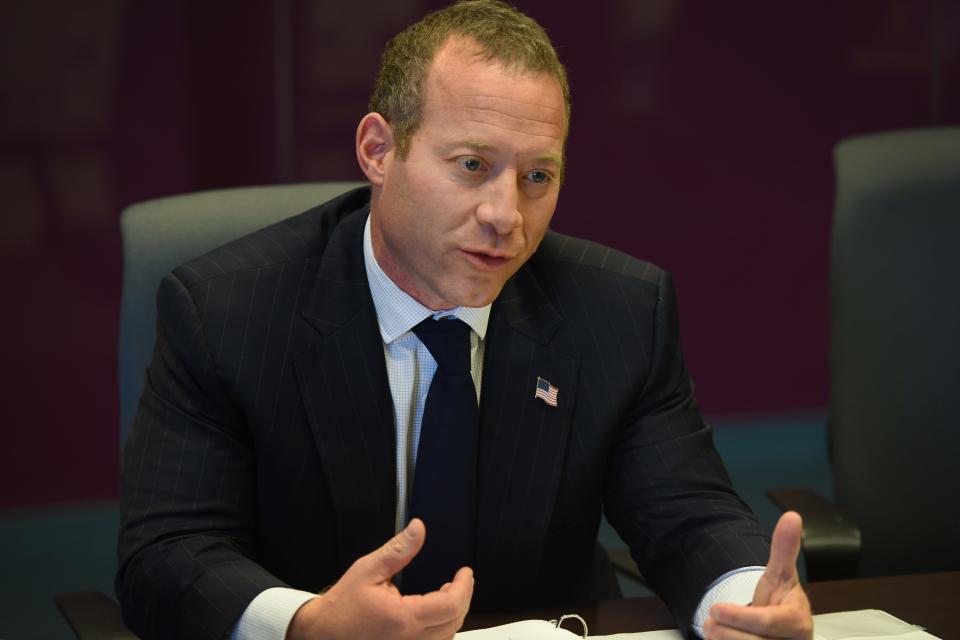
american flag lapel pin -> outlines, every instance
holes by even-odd
[[[557,408],[558,388],[545,379],[538,376],[536,386],[534,397],[540,399],[549,405]]]

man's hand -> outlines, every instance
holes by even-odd
[[[796,564],[801,542],[802,522],[798,513],[788,511],[780,519],[774,531],[769,562],[757,586],[751,606],[740,606],[729,604],[718,604],[711,607],[709,617],[702,627],[707,640],[744,640],[756,638],[783,638],[810,640],[813,635],[813,625],[809,601],[799,582]]]
[[[462,625],[470,604],[474,583],[472,570],[467,567],[461,568],[450,582],[445,584],[437,591],[423,595],[402,595],[389,579],[405,567],[421,549],[425,538],[425,525],[418,519],[413,519],[406,528],[380,548],[356,561],[332,588],[322,596],[309,601],[299,609],[292,620],[286,636],[288,640],[308,640],[381,638],[387,640],[413,638],[432,640],[451,639]]]

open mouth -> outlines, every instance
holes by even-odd
[[[502,267],[510,261],[510,257],[500,256],[493,256],[485,253],[463,250],[464,254],[473,265],[486,270],[495,270]]]

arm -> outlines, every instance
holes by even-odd
[[[663,273],[658,284],[647,373],[635,398],[624,414],[623,424],[609,460],[605,484],[605,509],[608,519],[630,545],[632,554],[644,576],[670,607],[679,628],[688,634],[697,605],[714,581],[731,570],[765,564],[769,544],[748,507],[736,495],[712,441],[712,431],[701,418],[691,382],[682,356],[674,291],[669,276]]]
[[[233,630],[240,637],[252,628],[257,636],[265,629],[276,637],[353,638],[368,632],[384,638],[448,638],[462,623],[472,595],[472,573],[464,568],[440,591],[420,596],[401,597],[389,579],[419,551],[426,533],[418,520],[383,547],[357,560],[323,597],[311,599],[301,591],[297,600],[286,599],[279,617],[269,620],[249,605],[268,589],[286,586],[256,562],[254,532],[257,525],[255,454],[244,416],[223,391],[194,299],[176,276],[166,277],[158,294],[158,337],[137,416],[123,455],[122,508],[117,589],[126,623],[143,638],[224,638]],[[235,626],[242,616],[255,627]]]
[[[222,391],[194,301],[177,276],[166,276],[159,289],[157,341],[133,427],[123,450],[121,496],[122,521],[118,550],[117,590],[126,623],[142,638],[223,638],[252,599],[264,589],[284,585],[252,560],[256,514],[253,448],[242,417]]]

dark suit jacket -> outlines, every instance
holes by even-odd
[[[284,585],[316,591],[336,581],[356,558],[373,550],[394,534],[396,488],[394,418],[381,341],[363,264],[362,233],[370,191],[361,189],[236,241],[176,269],[159,287],[157,341],[135,423],[124,450],[118,593],[128,625],[144,638],[217,638],[227,634],[250,601],[265,588]],[[657,267],[596,244],[550,232],[533,258],[510,279],[493,305],[486,345],[482,393],[476,583],[473,610],[579,602],[609,595],[595,581],[594,552],[601,508],[626,541],[646,578],[664,598],[684,631],[706,586],[729,569],[766,562],[768,543],[746,506],[735,496],[699,412],[681,355],[673,288],[668,275]],[[538,375],[560,388],[557,408],[533,397]]]

